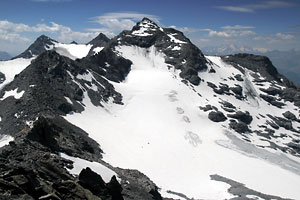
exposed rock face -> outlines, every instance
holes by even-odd
[[[29,46],[29,48],[24,51],[24,52],[19,55],[13,58],[30,58],[34,56],[40,55],[41,54],[51,47],[56,41],[44,35],[41,35],[40,37],[36,39],[36,40],[33,44]]]
[[[79,177],[75,177],[69,174],[68,169],[73,167],[72,161],[67,160],[59,156],[56,152],[61,151],[73,156],[78,156],[82,158],[97,161],[101,158],[101,152],[96,142],[89,138],[86,133],[70,124],[62,118],[42,117],[34,124],[33,129],[25,129],[16,135],[14,141],[0,149],[0,199],[12,199],[29,200],[33,199],[54,200],[101,200],[124,200],[123,196],[129,197],[128,199],[151,199],[160,200],[162,199],[157,190],[157,188],[149,179],[139,172],[134,172],[130,170],[117,169],[111,168],[121,175],[121,185],[114,175],[111,179],[107,184],[102,180],[101,175],[97,174],[88,168],[81,171]],[[138,180],[142,184],[136,184]],[[82,147],[81,144],[90,148]],[[74,145],[79,145],[77,149]]]
[[[243,121],[230,120],[229,126],[234,130],[239,133],[250,133],[252,132],[249,128],[246,123],[242,122]]]
[[[229,114],[227,115],[228,117],[236,119],[249,125],[252,121],[253,119],[249,112],[248,111],[244,112],[240,111],[237,111],[237,112],[233,114]]]
[[[288,119],[291,120],[295,120],[293,121],[297,120],[297,118],[294,114],[289,111],[287,111],[283,113],[283,116]]]
[[[41,116],[35,123],[33,128],[28,132],[27,138],[33,141],[35,141],[51,149],[51,151],[57,154],[60,152],[64,152],[74,157],[80,157],[89,160],[94,159],[98,159],[102,158],[102,151],[99,146],[95,141],[88,137],[88,134],[79,128],[71,124],[61,117],[47,117]]]
[[[263,56],[256,55],[250,54],[236,54],[234,55],[230,55],[222,57],[222,60],[234,66],[238,69],[244,74],[244,69],[239,66],[241,66],[252,71],[260,74],[261,76],[254,74],[255,79],[254,81],[258,83],[263,82],[270,82],[274,81],[278,84],[284,87],[283,89],[277,86],[276,87],[272,86],[274,83],[267,89],[263,88],[259,89],[266,94],[260,94],[260,97],[274,106],[281,108],[286,104],[280,102],[281,100],[293,102],[296,107],[297,105],[300,109],[300,86],[293,82],[289,80],[284,76],[279,73],[272,63],[267,57]]]
[[[208,114],[208,118],[213,121],[216,122],[222,122],[227,120],[226,116],[220,111],[212,111]]]
[[[99,47],[98,48],[104,47],[103,48],[107,45],[110,40],[110,39],[106,37],[103,33],[100,33],[97,37],[90,41],[88,44],[93,45],[88,54],[88,56],[91,56],[95,54],[95,48]]]
[[[291,120],[280,117],[272,116],[273,115],[268,115],[269,118],[272,119],[273,123],[274,123],[279,127],[286,128],[284,129],[292,131],[298,133],[300,132],[298,131],[293,127],[292,122]]]
[[[260,56],[251,54],[236,54],[234,55],[226,56],[222,58],[225,61],[234,65],[238,64],[242,66],[255,72],[258,72],[263,76],[270,80],[279,80],[279,74],[277,70],[268,58],[264,56]]]
[[[91,67],[93,71],[94,71],[112,81],[116,82],[120,82],[124,80],[129,72],[130,71],[132,62],[124,58],[119,56],[109,48],[106,48],[94,56],[88,57],[81,62],[85,63]]]
[[[137,23],[132,29],[131,31],[125,31],[121,32],[118,36],[111,40],[109,46],[111,47],[119,45],[134,45],[145,48],[148,48],[152,46],[156,47],[157,50],[163,52],[166,56],[166,63],[181,71],[180,77],[187,80],[194,85],[198,85],[201,79],[198,75],[199,71],[208,69],[206,65],[207,61],[202,53],[196,46],[191,43],[189,39],[184,36],[182,32],[176,30],[171,28],[161,28],[151,20],[144,18],[141,22]]]
[[[54,51],[47,51],[38,56],[27,68],[15,77],[14,81],[4,87],[0,92],[0,97],[4,96],[5,92],[17,89],[17,92],[24,92],[20,100],[13,97],[8,97],[0,102],[0,116],[3,116],[0,126],[1,126],[0,134],[8,134],[13,135],[27,126],[41,114],[52,115],[64,115],[73,112],[82,112],[84,109],[83,99],[88,97],[94,105],[101,106],[101,101],[107,102],[111,97],[115,103],[121,103],[122,97],[106,79],[90,68],[91,66],[80,62],[74,61],[58,54]]]

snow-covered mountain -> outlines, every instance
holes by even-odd
[[[102,34],[87,44],[62,44],[51,39],[39,41],[43,48],[30,48],[24,52],[31,52],[31,57],[24,58],[20,56],[12,61],[0,62],[0,71],[7,77],[2,84],[0,94],[0,145],[10,144],[0,149],[0,181],[11,187],[6,188],[0,184],[0,197],[17,197],[37,199],[95,199],[99,198],[106,199],[300,199],[300,121],[299,117],[300,99],[300,88],[278,72],[267,57],[245,54],[239,54],[227,56],[206,56],[181,32],[171,28],[163,28],[145,18],[128,31],[124,31],[110,41]],[[34,166],[32,171],[28,168],[29,164],[28,159],[33,159]],[[6,72],[7,65],[15,66],[13,72]],[[74,177],[69,174],[80,175]]]
[[[205,55],[218,56],[222,56],[235,54],[240,53],[257,54],[265,56],[267,56],[272,62],[275,65],[279,72],[286,76],[289,79],[293,81],[298,84],[300,84],[300,50],[295,50],[295,49],[284,51],[273,50],[269,50],[265,48],[252,48],[243,46],[239,46],[231,44],[231,45],[224,46],[226,45],[221,45],[217,47],[216,46],[212,47],[205,47],[202,49]]]

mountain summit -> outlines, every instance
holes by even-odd
[[[29,48],[24,51],[24,52],[14,58],[30,58],[39,55],[43,52],[52,48],[50,47],[53,46],[56,41],[52,39],[47,36],[43,35],[42,35],[36,39],[33,44],[29,46]]]
[[[141,199],[145,200],[182,199],[300,199],[299,189],[300,181],[300,122],[299,118],[300,102],[300,88],[279,73],[267,57],[248,54],[239,54],[223,56],[206,56],[181,32],[172,28],[163,28],[149,19],[145,18],[129,30],[125,30],[111,40],[101,34],[87,44],[65,44],[54,41],[44,36],[39,39],[25,51],[36,56],[28,59],[24,57],[0,62],[0,69],[3,81],[0,86],[0,199]],[[33,53],[34,48],[41,50]]]

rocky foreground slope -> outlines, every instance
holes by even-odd
[[[145,18],[129,31],[124,31],[111,40],[101,34],[86,45],[70,44],[62,44],[45,36],[41,37],[23,53],[16,57],[13,63],[24,63],[12,73],[4,70],[5,66],[12,65],[12,61],[0,62],[0,69],[3,76],[0,95],[0,145],[0,199],[260,199],[297,199],[300,195],[297,188],[300,183],[300,122],[298,114],[300,107],[300,87],[278,73],[268,58],[249,54],[239,54],[220,57],[206,56],[180,32],[171,28],[162,28],[150,20]]]

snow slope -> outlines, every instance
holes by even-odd
[[[13,141],[13,137],[6,135],[0,135],[0,148],[8,144],[9,144],[10,141]]]
[[[54,48],[54,50],[58,53],[63,56],[69,57],[69,58],[74,60],[76,59],[80,59],[87,56],[90,50],[93,45],[87,44],[88,45],[82,44],[71,44],[55,43]]]
[[[118,92],[122,93],[124,105],[118,105],[111,103],[104,104],[105,108],[93,106],[87,94],[82,102],[86,109],[81,113],[76,113],[65,116],[67,120],[88,132],[90,137],[98,141],[105,153],[103,156],[105,161],[116,167],[137,169],[146,175],[162,189],[164,196],[175,197],[165,192],[169,190],[183,194],[190,198],[201,199],[226,199],[233,196],[226,191],[230,187],[228,184],[211,180],[210,175],[217,174],[245,184],[249,188],[268,194],[289,198],[300,199],[300,163],[295,159],[286,158],[291,167],[272,162],[271,157],[280,160],[283,155],[271,150],[255,151],[257,147],[253,145],[249,148],[237,133],[228,133],[228,122],[214,123],[207,118],[207,114],[198,108],[207,104],[216,105],[221,109],[219,102],[221,97],[239,107],[249,109],[253,116],[262,112],[266,113],[273,109],[268,110],[263,101],[259,99],[250,99],[246,102],[241,102],[230,96],[222,97],[217,95],[204,82],[196,87],[182,83],[176,70],[168,68],[164,61],[164,56],[153,47],[146,49],[133,46],[119,46],[115,48],[118,53],[133,62],[132,68],[125,81],[118,83],[112,83]],[[203,72],[200,77],[207,81],[215,82],[222,81],[233,73],[241,74],[238,70],[231,66],[225,64],[217,57],[206,57],[212,61],[212,65],[217,72],[213,74]],[[255,135],[256,141],[261,142]],[[248,84],[243,88],[250,88]],[[274,112],[283,112],[275,109]],[[228,81],[227,84],[235,84]],[[251,86],[254,90],[256,86]]]
[[[4,74],[5,76],[5,80],[0,85],[0,89],[2,89],[4,85],[8,84],[9,83],[14,79],[15,75],[19,74],[22,71],[28,66],[35,57],[29,59],[19,58],[13,60],[5,61],[0,61],[0,72]]]
[[[61,153],[60,152],[60,156],[69,160],[73,161],[73,168],[70,170],[69,170],[71,174],[79,175],[82,170],[88,167],[95,172],[99,174],[101,174],[101,176],[106,183],[107,183],[111,180],[112,176],[116,176],[117,178],[117,174],[113,171],[105,166],[97,162],[92,162],[78,158],[66,155],[67,154]]]

